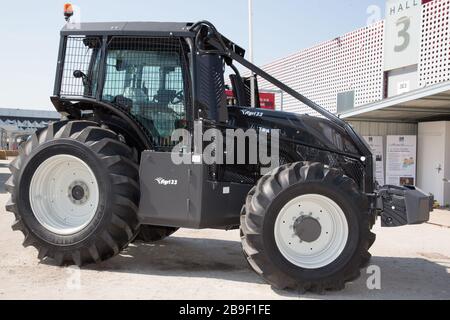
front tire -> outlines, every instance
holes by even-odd
[[[116,133],[101,127],[96,122],[82,121],[63,121],[54,123],[32,135],[21,148],[19,156],[10,165],[12,176],[5,185],[12,196],[6,209],[14,213],[16,220],[12,229],[21,231],[25,237],[23,245],[37,247],[39,259],[52,258],[57,265],[84,264],[101,262],[116,255],[127,246],[136,235],[139,226],[137,215],[139,200],[138,167],[134,152],[121,141]]]
[[[325,290],[339,290],[345,288],[345,283],[357,278],[360,274],[360,270],[370,259],[369,249],[375,237],[370,231],[369,217],[367,199],[359,190],[355,182],[338,170],[329,168],[319,163],[296,163],[283,166],[263,177],[249,193],[241,215],[241,234],[244,253],[251,267],[270,284],[279,289],[297,289],[301,291],[321,292]]]

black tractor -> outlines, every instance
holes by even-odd
[[[150,242],[162,240],[175,232],[178,228],[240,230],[244,255],[252,269],[274,287],[316,291],[341,289],[348,282],[357,278],[370,259],[369,250],[376,238],[371,229],[379,215],[383,226],[391,227],[427,222],[434,198],[413,187],[377,186],[374,177],[374,159],[369,146],[350,125],[277,80],[244,58],[245,51],[219,33],[211,23],[204,21],[196,23],[169,23],[145,22],[68,24],[62,29],[54,90],[51,100],[62,119],[37,132],[21,145],[20,154],[10,165],[12,176],[5,185],[12,196],[6,208],[16,216],[13,228],[25,234],[24,246],[35,246],[39,259],[51,259],[59,265],[83,265],[100,262],[115,256],[135,240]],[[314,116],[261,109],[257,100],[251,108],[251,95],[258,96],[258,76],[311,108]],[[276,165],[254,161],[255,144],[277,161]],[[235,105],[227,105],[225,90],[228,84],[233,89]],[[232,137],[232,147],[224,145],[231,132],[244,133],[244,142],[238,142],[238,134]],[[249,70],[250,80],[240,74],[236,64]],[[215,158],[228,161],[204,161],[206,150]],[[208,132],[215,132],[207,139],[194,141]],[[256,139],[247,132],[256,132]],[[225,74],[232,74],[226,81]]]

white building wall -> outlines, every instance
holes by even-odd
[[[404,93],[418,89],[419,85],[417,69],[417,65],[418,64],[406,67],[390,71],[387,74],[387,97],[392,97]]]
[[[450,15],[450,0],[434,0],[422,6],[422,26],[421,47],[419,67],[419,86],[422,87],[444,82],[450,80],[450,23],[449,19]]]
[[[384,65],[384,55],[385,21],[381,21],[369,26],[354,31],[263,66],[264,70],[333,113],[337,111],[337,94],[354,90],[354,108],[383,99],[386,93],[390,92],[389,96],[403,93],[398,87],[403,76],[403,82],[408,82],[408,91],[422,87],[450,80],[450,0],[434,0],[422,5],[421,34],[412,36],[420,36],[420,51],[417,57],[417,63],[403,70],[398,69],[391,72],[390,79],[385,84]],[[304,105],[289,96],[283,95],[283,109],[287,111],[314,114]],[[261,90],[267,89],[276,90],[276,88],[263,79],[259,79],[259,86]],[[277,95],[276,106],[281,106],[281,96]],[[411,73],[408,68],[418,68]],[[390,81],[390,87],[385,87]]]
[[[384,22],[381,21],[370,26],[351,32],[340,37],[326,42],[266,65],[262,67],[267,72],[332,112],[336,112],[337,93],[355,90],[355,106],[359,106],[382,99],[383,95],[383,46]],[[310,109],[293,98],[285,95],[283,103],[284,110],[293,112],[310,113]],[[259,86],[261,90],[268,89],[277,89],[264,80],[260,78]],[[279,100],[276,105],[280,105]]]
[[[400,123],[394,122],[358,121],[352,121],[348,121],[352,127],[363,136],[383,136],[385,137],[389,135],[417,135],[418,129],[418,125],[414,123]],[[383,144],[386,145],[386,143]]]

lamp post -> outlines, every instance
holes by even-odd
[[[253,47],[253,0],[248,0],[248,9],[249,19],[248,24],[249,22],[249,61],[254,64]],[[255,78],[253,73],[252,71],[250,78],[251,103],[251,107],[253,108],[256,106],[255,87]]]

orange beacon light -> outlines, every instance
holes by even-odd
[[[74,13],[72,5],[73,4],[67,3],[64,6],[64,12],[65,20],[68,21],[69,21],[71,17],[72,17]]]

